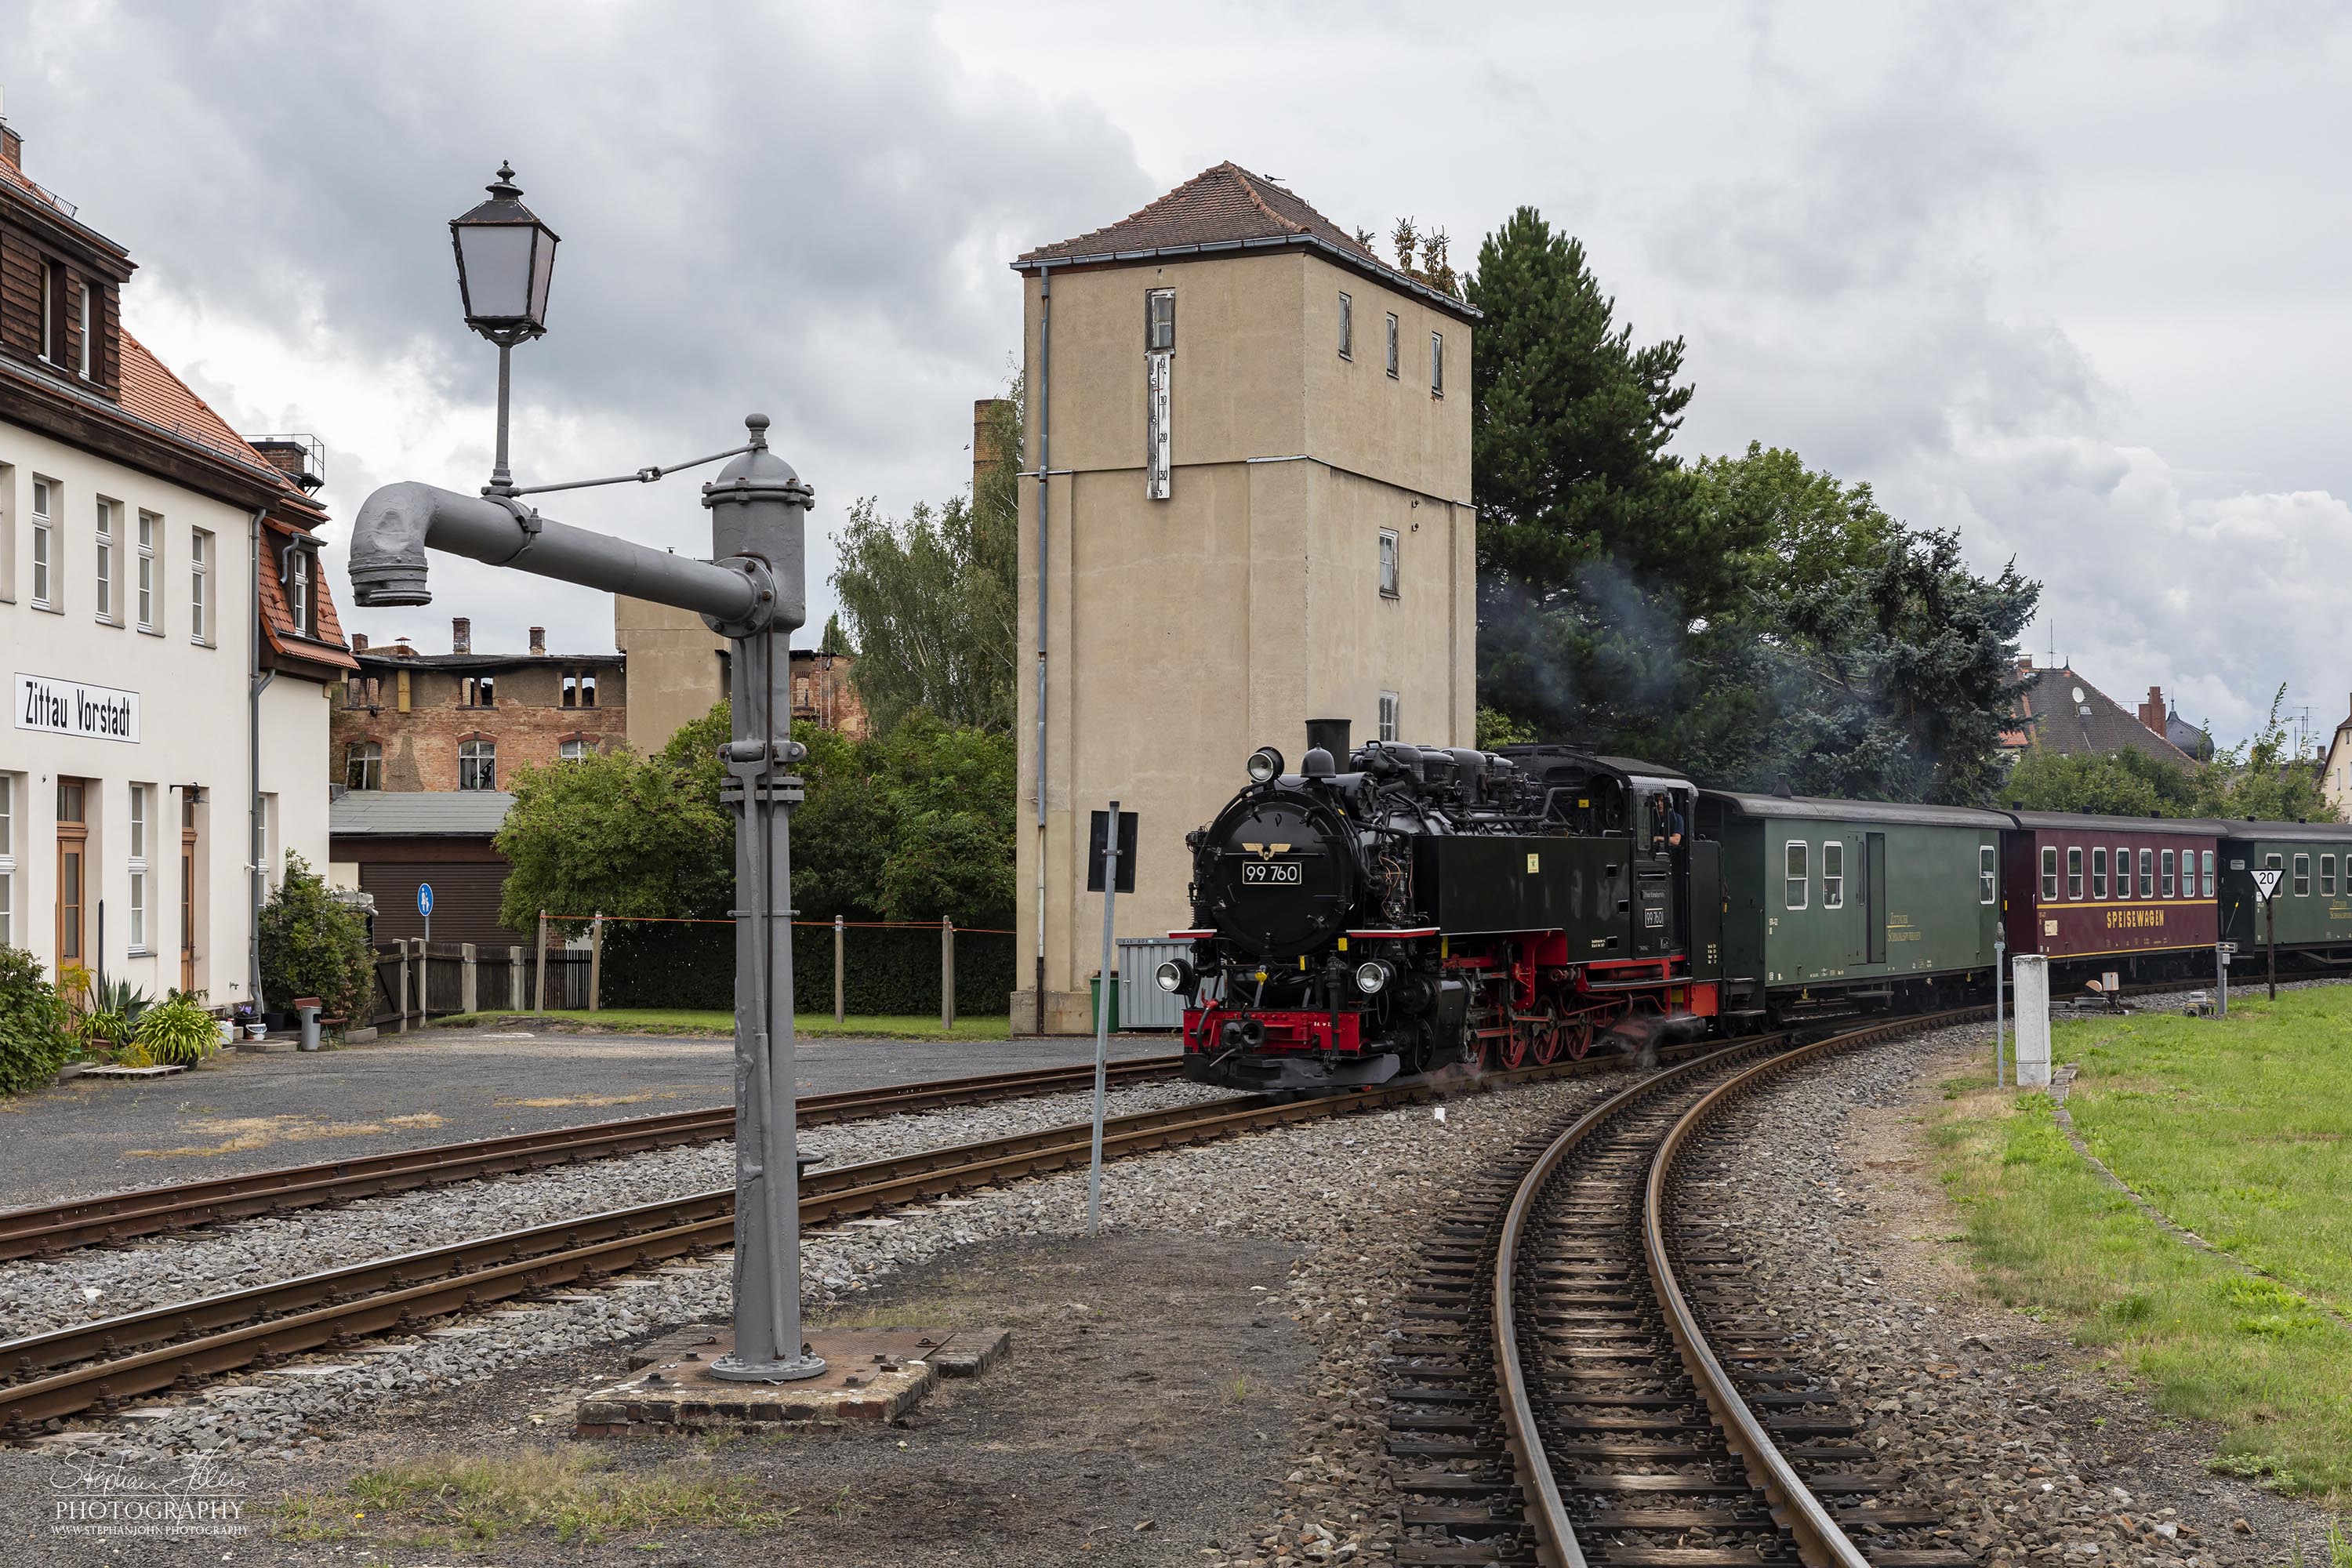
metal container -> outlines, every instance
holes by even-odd
[[[1189,957],[1192,945],[1191,942],[1144,938],[1118,940],[1118,1016],[1123,1031],[1151,1030],[1179,1031],[1182,1026],[1183,1002],[1180,997],[1160,988],[1155,977],[1160,964],[1170,960]]]

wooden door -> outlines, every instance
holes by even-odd
[[[191,992],[194,989],[196,952],[195,947],[196,884],[195,865],[197,840],[194,791],[183,791],[180,863],[181,945],[181,991]]]
[[[56,941],[57,966],[60,973],[69,963],[88,964],[84,941],[87,869],[87,788],[83,780],[59,778],[58,789]]]

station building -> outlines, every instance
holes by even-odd
[[[1475,740],[1475,522],[1471,503],[1471,374],[1475,310],[1391,267],[1284,186],[1224,163],[1109,226],[1026,252],[1012,264],[1024,278],[1025,437],[1020,544],[1020,974],[1011,1011],[1016,1030],[1036,1026],[1040,969],[1048,1031],[1091,1031],[1087,980],[1099,965],[1101,897],[1085,892],[1090,815],[1114,798],[1140,817],[1136,892],[1116,906],[1120,936],[1159,936],[1189,923],[1187,831],[1202,826],[1244,781],[1244,758],[1271,743],[1296,765],[1307,718],[1349,718],[1355,737],[1464,746]]]
[[[172,987],[198,992],[215,1007],[252,997],[256,910],[293,849],[323,871],[328,857],[327,791],[320,775],[333,693],[351,665],[319,554],[325,513],[312,500],[321,456],[307,437],[242,437],[121,327],[121,295],[135,268],[126,252],[24,173],[21,136],[0,121],[0,660],[13,710],[0,735],[0,942],[29,951],[52,971],[74,963],[160,995]]]

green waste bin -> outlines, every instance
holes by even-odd
[[[1101,1016],[1104,977],[1097,973],[1090,979],[1090,1008],[1088,1016],[1089,1033]],[[1116,1034],[1120,1028],[1117,974],[1115,971],[1109,978],[1111,988],[1108,1025],[1109,1031]]]

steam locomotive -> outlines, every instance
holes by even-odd
[[[1312,721],[1297,773],[1270,746],[1248,758],[1248,784],[1204,829],[1192,833],[1193,929],[1171,934],[1192,942],[1191,955],[1161,965],[1158,984],[1184,996],[1187,1075],[1202,1081],[1262,1090],[1347,1088],[1486,1059],[1506,1068],[1582,1056],[1612,1030],[1627,1045],[1704,1035],[1718,1012],[1722,910],[1717,845],[1693,836],[1696,786],[1669,768],[1550,746],[1511,748],[1511,754],[1378,742],[1351,749],[1347,721]]]

